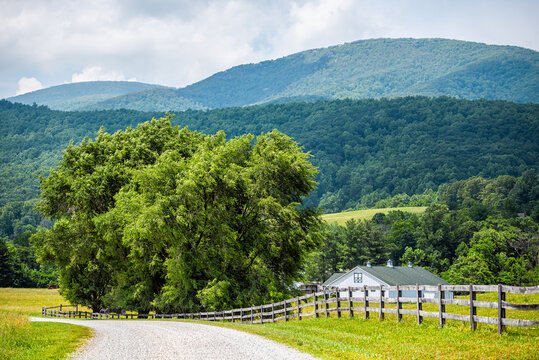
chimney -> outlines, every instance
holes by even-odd
[[[370,268],[372,267],[372,265],[370,261],[367,261],[366,266]]]
[[[413,268],[413,265],[411,261],[409,263],[408,261],[408,266],[409,268]]]
[[[387,267],[393,268],[393,263],[391,259],[390,258],[387,262]]]

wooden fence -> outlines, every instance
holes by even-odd
[[[328,317],[335,311],[337,317],[341,317],[344,312],[351,318],[361,312],[366,320],[372,315],[377,314],[379,320],[383,320],[385,314],[396,314],[397,323],[401,321],[403,315],[416,316],[418,325],[422,323],[424,317],[437,318],[442,328],[446,319],[469,322],[471,330],[475,330],[478,323],[483,323],[497,325],[500,334],[504,331],[506,326],[514,326],[523,327],[539,325],[538,320],[511,319],[506,317],[506,310],[539,311],[539,304],[519,304],[506,302],[506,294],[539,294],[539,286],[529,287],[519,287],[500,285],[398,285],[396,286],[368,286],[333,289],[297,297],[276,303],[231,310],[182,314],[163,314],[97,313],[78,311],[78,305],[61,305],[56,307],[42,308],[42,316],[95,319],[193,319],[211,321],[227,321],[257,324],[295,319],[300,320],[309,317]],[[482,293],[497,292],[497,301],[493,302],[475,300],[478,292]],[[446,305],[469,307],[469,314],[463,315],[446,311]],[[477,308],[498,309],[496,317],[477,316]],[[443,296],[448,292],[468,293],[467,299],[447,299]],[[437,311],[423,311],[423,304],[435,304]],[[402,291],[414,291],[416,297],[402,297]],[[437,297],[423,297],[426,291],[435,293]],[[403,308],[403,304],[414,304],[414,309]],[[391,292],[395,292],[396,297],[386,296]],[[369,292],[376,292],[378,296],[370,296]],[[385,307],[386,304],[397,304],[393,307]],[[352,296],[358,292],[363,295],[358,297]]]

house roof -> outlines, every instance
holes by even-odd
[[[391,286],[397,285],[413,285],[417,284],[426,285],[436,285],[440,284],[447,285],[451,284],[425,269],[420,267],[404,267],[396,266],[392,267],[382,266],[374,266],[370,267],[364,266],[358,266],[348,272],[347,274],[358,270],[359,269],[366,273]],[[336,273],[325,282],[323,286],[329,285],[343,276],[343,273]]]
[[[420,267],[396,266],[392,267],[382,266],[375,266],[371,267],[361,266],[357,266],[362,270],[385,282],[386,283],[391,286],[399,284],[400,285],[412,285],[416,284],[427,285],[436,285],[441,284],[448,285],[451,284],[427,270]]]
[[[336,272],[327,279],[322,285],[324,287],[330,284],[343,275],[347,273],[341,272]]]

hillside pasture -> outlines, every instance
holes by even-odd
[[[391,208],[371,209],[362,210],[348,211],[337,213],[324,214],[322,217],[327,223],[336,223],[340,225],[344,225],[347,221],[352,219],[359,220],[370,220],[376,213],[380,213],[387,214],[391,211],[399,211],[408,212],[416,214],[422,214],[426,209],[426,207],[399,207],[395,208]]]

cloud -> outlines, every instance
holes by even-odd
[[[105,72],[100,66],[85,67],[81,73],[74,73],[71,78],[71,82],[76,83],[76,82],[99,81],[126,81],[124,74],[120,72],[119,73],[112,71]],[[136,78],[131,78],[127,81],[136,81]]]
[[[16,91],[16,95],[19,95],[34,91],[39,90],[43,88],[42,84],[40,81],[33,77],[29,78],[25,77],[22,77],[18,82],[18,90]]]
[[[2,2],[0,20],[0,97],[15,92],[17,81],[30,72],[48,86],[71,81],[113,80],[137,77],[139,81],[174,86],[184,86],[236,65],[270,59],[313,48],[324,47],[362,39],[385,37],[442,37],[518,46],[539,49],[539,28],[534,15],[539,12],[539,3],[535,0],[479,0],[471,2],[467,0],[438,1],[424,0],[253,0],[163,0],[155,3],[142,0],[79,1],[70,3],[63,0],[8,0]]]

